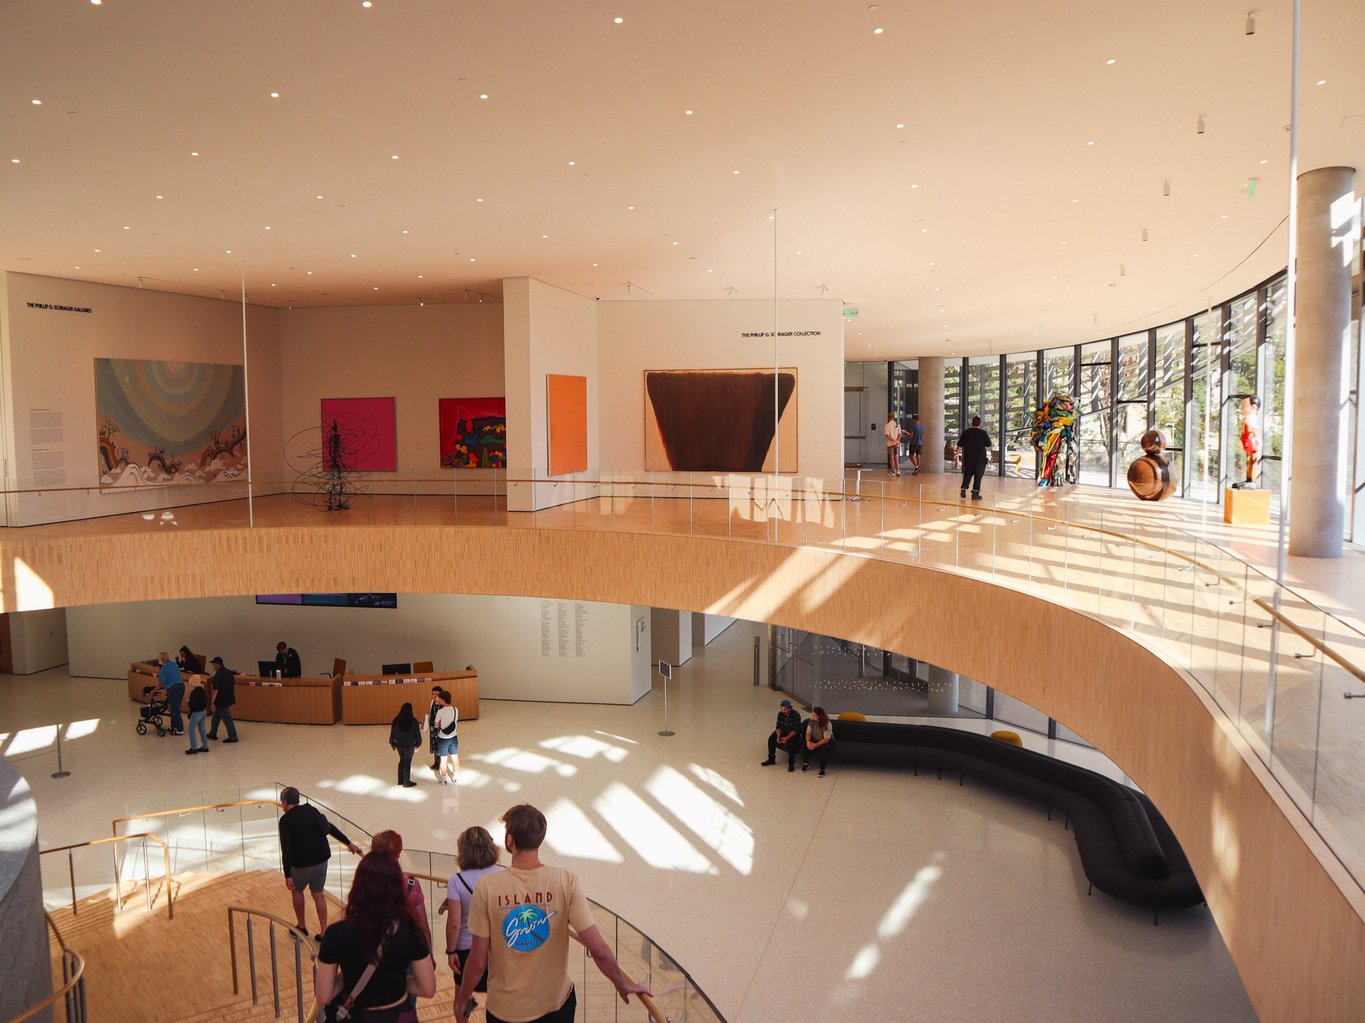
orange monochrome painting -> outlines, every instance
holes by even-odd
[[[587,377],[549,374],[547,378],[549,473],[554,476],[583,471],[588,468],[587,415]]]

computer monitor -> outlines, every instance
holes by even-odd
[[[384,675],[389,676],[409,675],[412,671],[412,667],[410,663],[383,664],[380,672]]]
[[[277,663],[273,660],[260,660],[258,663],[258,676],[267,678],[274,677],[279,669]]]

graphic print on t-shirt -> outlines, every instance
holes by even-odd
[[[509,913],[504,919],[503,934],[507,946],[514,951],[527,952],[537,949],[549,938],[551,917],[556,915],[557,911],[547,912],[537,905],[526,905]]]

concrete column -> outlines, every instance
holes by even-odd
[[[1293,404],[1293,435],[1290,472],[1292,478],[1289,553],[1296,556],[1334,558],[1343,555],[1346,432],[1348,427],[1347,368],[1351,306],[1351,241],[1354,237],[1354,168],[1328,167],[1305,172],[1298,180],[1297,272],[1295,321],[1296,339]]]
[[[928,710],[934,714],[957,714],[959,707],[959,686],[960,682],[958,674],[933,665],[926,665],[928,690]]]
[[[918,361],[919,387],[919,409],[920,421],[924,428],[922,451],[922,472],[941,473],[943,469],[944,436],[943,431],[944,405],[944,376],[943,359],[939,357],[920,357]]]

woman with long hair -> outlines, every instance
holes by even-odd
[[[408,1013],[408,994],[430,998],[437,988],[429,946],[408,910],[403,874],[396,860],[386,852],[371,852],[362,858],[356,868],[343,919],[326,928],[318,955],[315,988],[316,999],[323,1005],[336,1001],[347,1007],[350,1017],[362,1023],[403,1023],[416,1017]],[[371,963],[376,966],[367,980],[364,975]]]
[[[426,911],[425,898],[420,881],[404,872],[403,876],[406,904],[410,914],[430,946],[431,943],[431,930]],[[373,835],[371,842],[371,852],[381,853],[389,856],[401,865],[401,855],[403,848],[403,841],[400,834],[392,830],[386,830]]]
[[[805,748],[803,756],[803,772],[809,769],[811,758],[813,754],[818,758],[819,776],[825,778],[828,759],[833,750],[833,734],[832,723],[826,712],[821,706],[812,707],[812,714],[805,731]]]
[[[411,703],[404,703],[391,723],[389,745],[398,752],[399,758],[397,784],[403,787],[415,787],[416,783],[411,780],[411,763],[416,750],[421,744],[421,724],[414,716]]]
[[[438,697],[440,704],[434,719],[433,733],[436,737],[436,752],[440,766],[439,774],[440,784],[454,784],[459,767],[457,730],[458,718],[458,709],[453,706],[451,693],[447,690],[442,690]]]
[[[464,830],[457,839],[457,872],[448,880],[446,901],[439,909],[439,913],[447,913],[445,938],[448,963],[455,977],[460,978],[472,946],[472,936],[467,927],[474,888],[480,878],[502,868],[498,865],[499,851],[489,832],[482,827],[475,826]],[[487,968],[472,990],[478,993],[487,992]],[[472,998],[466,1012],[472,1012],[477,1000]]]

